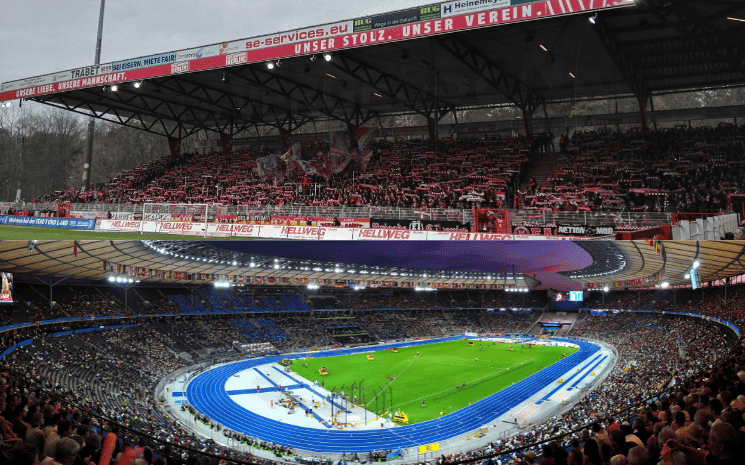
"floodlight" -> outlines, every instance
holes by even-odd
[[[330,53],[326,53],[322,56],[324,56],[325,61],[330,62],[332,58],[332,55]]]
[[[116,92],[118,91],[118,85],[114,84],[115,85],[111,85],[110,88],[111,91]]]
[[[274,64],[273,62],[267,62],[266,67],[267,65],[267,68],[271,70],[272,69],[273,69],[275,65]]]

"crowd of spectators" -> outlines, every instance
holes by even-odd
[[[530,183],[523,191],[515,189],[519,182],[527,178],[530,165],[540,150],[522,137],[492,137],[488,139],[440,139],[434,145],[428,140],[395,141],[371,140],[366,144],[371,156],[364,161],[357,158],[332,170],[320,169],[315,173],[291,168],[300,166],[296,161],[314,163],[318,167],[330,159],[328,142],[306,141],[297,157],[263,150],[244,152],[193,154],[159,158],[117,175],[83,192],[73,189],[48,194],[32,201],[112,204],[173,203],[206,203],[255,207],[279,206],[368,207],[380,212],[405,206],[427,212],[435,208],[452,212],[452,219],[473,206],[533,210],[614,212],[627,211],[650,212],[718,212],[727,210],[732,201],[729,195],[745,193],[745,173],[739,163],[733,163],[742,154],[744,129],[731,124],[721,124],[716,127],[688,127],[662,128],[642,134],[636,130],[619,133],[610,130],[580,131],[564,136],[558,164],[543,184]],[[275,158],[271,170],[258,169],[257,159]]]
[[[743,128],[721,123],[718,127],[687,127],[665,128],[647,132],[646,137],[636,131],[621,133],[609,130],[588,132],[578,131],[566,140],[558,165],[543,185],[522,192],[521,200],[526,207],[569,211],[716,212],[727,211],[728,195],[745,192],[745,173],[739,165],[730,163],[739,159],[743,151]]]
[[[520,137],[495,137],[488,139],[438,140],[435,148],[427,141],[369,141],[367,145],[371,155],[367,162],[355,161],[337,169],[338,173],[309,174],[286,169],[299,164],[287,162],[281,154],[272,154],[265,150],[240,153],[185,154],[175,158],[163,157],[122,173],[83,192],[73,189],[48,194],[32,202],[68,202],[129,203],[159,202],[182,203],[220,203],[224,205],[302,205],[395,207],[469,209],[474,205],[499,207],[504,205],[529,163],[531,144]],[[328,145],[307,142],[302,149],[304,162],[328,158]],[[265,164],[258,170],[257,159],[279,155],[268,173]],[[319,185],[320,190],[308,186]]]

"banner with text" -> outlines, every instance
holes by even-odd
[[[498,0],[492,5],[475,0],[460,2],[460,7],[453,10],[457,2],[445,2],[450,8],[442,18],[431,19],[441,15],[443,7],[436,11],[434,6],[419,8],[419,21],[407,23],[407,14],[379,15],[379,29],[372,28],[366,31],[355,32],[353,20],[203,47],[76,69],[0,84],[0,101],[24,98],[87,87],[98,86],[223,67],[333,51],[459,31],[568,14],[594,11],[609,8],[635,5],[635,0],[549,0],[526,3],[514,0],[515,5],[505,6]],[[381,27],[388,22],[392,25],[387,27]],[[432,11],[422,13],[427,7]],[[464,13],[458,14],[458,8]]]
[[[384,218],[370,218],[370,226],[373,228],[394,228],[418,230],[443,231],[471,231],[471,223],[462,223],[457,221],[439,220],[415,220]]]

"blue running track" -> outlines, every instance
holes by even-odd
[[[308,451],[335,453],[366,452],[411,447],[445,440],[481,427],[520,404],[587,360],[600,349],[597,345],[587,342],[556,338],[555,340],[579,344],[580,350],[568,357],[513,385],[474,404],[442,417],[417,424],[388,429],[352,431],[307,428],[291,425],[261,416],[245,409],[232,400],[225,389],[225,384],[233,374],[264,364],[277,362],[286,357],[279,356],[241,361],[212,369],[201,374],[189,383],[186,392],[187,399],[198,411],[232,430],[248,435],[257,439]],[[389,347],[402,347],[429,344],[442,341],[459,340],[462,336],[440,339],[319,353],[314,353],[313,357],[337,356],[383,350]],[[303,355],[295,355],[296,360]]]

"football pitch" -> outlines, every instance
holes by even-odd
[[[526,378],[560,360],[563,354],[569,355],[579,350],[575,348],[539,346],[521,348],[520,344],[512,344],[513,350],[509,351],[510,344],[475,341],[473,347],[465,340],[430,344],[398,349],[397,353],[387,350],[334,357],[295,360],[291,369],[297,374],[311,381],[324,382],[326,388],[339,393],[343,389],[348,396],[353,384],[364,383],[368,406],[367,410],[374,411],[376,406],[369,400],[377,394],[378,408],[382,410],[382,395],[377,393],[385,391],[385,409],[393,412],[402,411],[408,416],[409,424],[428,420],[457,411]],[[327,367],[328,375],[324,376],[318,375],[321,367]],[[374,360],[366,359],[370,353],[374,356]]]

